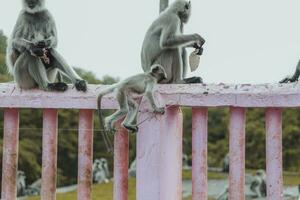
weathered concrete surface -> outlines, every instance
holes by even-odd
[[[5,109],[4,114],[4,124],[3,147],[3,154],[2,181],[2,187],[1,200],[9,200],[16,199],[17,195],[17,189],[16,182],[18,162],[19,134],[19,113],[18,109]]]
[[[114,170],[114,188],[113,199],[116,200],[127,200],[128,198],[128,176],[129,154],[129,138],[128,131],[121,126],[122,121],[118,121],[117,124],[116,129],[118,130],[114,138]]]
[[[42,200],[56,200],[56,187],[57,165],[57,145],[58,123],[58,117],[57,110],[53,109],[45,109],[43,115],[43,142],[42,165],[42,181],[41,192]]]
[[[245,132],[246,118],[245,113],[246,113],[244,108],[230,108],[230,116],[229,135],[230,133],[229,141],[230,139],[229,146],[229,153],[230,157],[229,158],[230,162],[229,173],[229,200],[245,200]]]
[[[92,197],[92,176],[93,154],[93,110],[80,110],[79,117],[79,122],[78,145],[78,192],[77,199],[80,200],[90,200]]]
[[[207,162],[207,157],[208,149],[207,151],[208,131],[208,108],[196,108],[192,110],[192,164],[193,162],[192,169],[192,200],[204,199],[208,199],[208,180],[207,171],[208,167]]]
[[[272,84],[252,85],[246,84],[236,85],[216,84],[206,85],[202,84],[184,85],[159,85],[157,88],[157,92],[161,97],[164,104],[195,107],[205,106],[206,107],[224,106],[245,107],[300,107],[300,84],[296,83],[292,83],[290,84]],[[71,85],[66,93],[43,92],[38,90],[22,91],[13,84],[0,84],[0,107],[38,108],[91,109],[96,109],[96,97],[99,92],[107,87],[103,85],[89,85],[87,93],[77,92]],[[115,102],[114,93],[103,98],[102,104],[103,108],[118,108],[118,104]]]
[[[282,153],[282,113],[281,109],[268,108],[266,112],[266,160],[267,182],[267,200],[283,200],[283,176],[282,172],[283,168]]]

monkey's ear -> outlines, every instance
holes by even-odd
[[[191,5],[191,1],[189,1],[186,5],[185,7],[187,10],[190,9]]]

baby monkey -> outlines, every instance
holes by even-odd
[[[133,94],[141,95],[145,95],[148,99],[155,113],[160,114],[164,114],[165,110],[164,108],[160,108],[156,105],[153,94],[153,90],[156,83],[168,78],[164,69],[161,65],[156,64],[151,67],[150,71],[145,73],[136,75],[128,78],[124,80],[119,83],[113,85],[101,92],[98,96],[98,108],[99,118],[103,126],[103,122],[105,131],[110,131],[114,130],[114,123],[123,117],[126,116],[126,117],[122,124],[127,130],[134,132],[138,131],[137,125],[133,124],[135,120],[138,113],[138,109],[139,105],[133,98]],[[101,101],[103,96],[110,93],[116,91],[116,97],[120,107],[120,109],[110,116],[106,117],[103,121],[103,116],[101,110]]]

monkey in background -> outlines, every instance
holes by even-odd
[[[160,15],[151,25],[147,32],[143,43],[141,55],[142,67],[145,72],[148,71],[153,64],[159,64],[163,66],[167,75],[167,79],[158,82],[161,83],[202,83],[202,79],[199,77],[186,78],[187,68],[187,63],[186,48],[189,47],[198,49],[200,54],[202,54],[202,47],[206,41],[198,34],[184,35],[183,32],[184,25],[188,22],[191,14],[191,3],[184,0],[177,0],[162,12],[169,2],[161,1],[161,5],[164,5],[161,9],[162,13]]]
[[[78,91],[87,91],[87,84],[65,61],[61,55],[56,51],[57,43],[57,34],[55,22],[51,14],[45,7],[45,0],[22,0],[23,4],[23,8],[19,16],[11,36],[8,42],[6,62],[10,72],[13,75],[16,82],[20,88],[25,89],[39,88],[44,90],[57,91],[65,91],[68,87],[66,83],[62,82],[54,83],[57,76],[58,71],[64,74],[75,86]]]
[[[297,65],[296,70],[293,76],[284,78],[284,79],[279,82],[281,83],[285,83],[294,82],[298,81],[300,74],[300,60],[299,60]]]
[[[127,130],[134,132],[138,131],[137,125],[133,124],[136,118],[138,111],[138,104],[133,98],[133,94],[141,95],[145,95],[150,102],[150,104],[154,111],[153,113],[164,114],[165,110],[164,108],[160,108],[156,105],[153,94],[154,87],[157,82],[161,82],[167,78],[167,74],[165,73],[164,68],[160,65],[154,64],[148,72],[130,77],[120,82],[113,85],[101,92],[98,96],[98,108],[99,118],[103,125],[103,120],[105,125],[104,129],[110,131],[114,129],[114,123],[123,117],[126,116],[126,117],[122,124]],[[107,94],[108,94],[114,91],[116,92],[116,97],[120,107],[120,109],[110,116],[106,117],[104,121],[101,110],[101,105],[102,97]]]

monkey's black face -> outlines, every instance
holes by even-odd
[[[26,0],[26,2],[27,6],[31,9],[35,8],[39,3],[39,0]]]
[[[178,12],[179,17],[183,23],[187,23],[189,20],[191,13],[191,2],[188,2],[184,4],[184,6],[179,13]]]
[[[166,74],[162,73],[158,75],[158,82],[161,82],[167,79],[167,78]]]
[[[38,12],[44,9],[45,0],[23,0],[23,6],[26,11],[30,13],[33,13]]]
[[[151,72],[153,76],[155,76],[158,82],[160,82],[167,79],[167,75],[164,69],[161,65],[153,65],[151,68]]]

